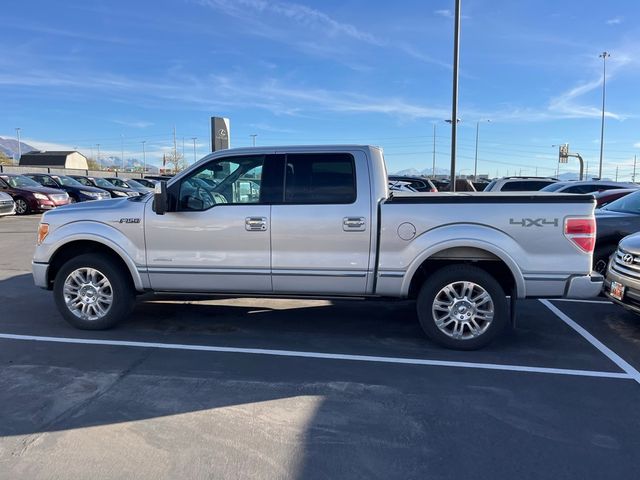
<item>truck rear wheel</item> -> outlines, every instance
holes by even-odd
[[[110,328],[130,314],[135,302],[135,291],[128,273],[122,267],[103,255],[89,254],[84,254],[67,261],[57,272],[54,282],[54,298],[58,309],[67,322],[79,329],[98,330]]]
[[[417,301],[417,311],[420,323],[427,336],[437,343],[448,348],[463,350],[472,350],[484,347],[503,331],[508,324],[508,308],[505,294],[501,286],[492,276],[482,269],[468,265],[452,265],[438,270],[426,280],[421,289]]]

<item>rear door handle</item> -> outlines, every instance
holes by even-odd
[[[267,231],[267,217],[245,217],[245,227],[247,231]]]
[[[343,217],[343,231],[366,231],[366,219],[363,217]]]

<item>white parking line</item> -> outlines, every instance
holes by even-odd
[[[640,383],[640,372],[588,332],[588,331],[578,324],[555,306],[550,301],[543,299],[539,301],[543,304],[568,325],[578,333],[626,373],[637,382]]]
[[[395,357],[390,357],[329,353],[281,350],[214,346],[128,341],[37,336],[0,333],[0,339],[56,343],[132,347],[213,352],[266,355],[286,357],[294,357],[384,363],[431,366],[508,371],[588,377],[623,379],[633,379],[628,373],[554,368],[496,364],[449,361]]]
[[[577,303],[600,304],[613,305],[613,302],[612,302],[608,300],[594,300],[578,299],[558,298],[551,301],[556,302],[562,302]]]

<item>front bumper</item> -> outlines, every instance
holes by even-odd
[[[609,266],[604,285],[604,292],[608,299],[614,303],[636,313],[640,314],[640,281],[620,274],[612,270],[610,264]],[[609,292],[612,280],[625,286],[624,296],[622,301],[612,297]]]
[[[586,299],[598,296],[602,290],[604,281],[604,277],[598,273],[592,271],[591,274],[583,276],[576,276],[569,279],[567,285],[565,297],[579,299]]]
[[[47,280],[49,264],[47,263],[42,263],[32,262],[32,273],[35,285],[40,288],[49,289],[49,284]]]

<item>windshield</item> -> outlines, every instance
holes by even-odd
[[[93,180],[97,186],[101,187],[112,188],[116,186],[114,185],[105,179],[103,178],[93,178]]]
[[[53,176],[54,179],[63,185],[66,186],[82,187],[83,186],[81,183],[74,179],[70,177],[66,176]]]
[[[540,190],[540,191],[545,192],[553,192],[557,191],[566,186],[566,184],[561,182],[557,182],[559,183],[555,183],[548,185]]]
[[[637,191],[614,201],[601,208],[601,210],[607,210],[625,213],[640,214],[640,191]]]
[[[14,176],[0,177],[7,182],[10,186],[15,188],[22,187],[41,187],[41,185],[35,181],[25,176],[20,175],[18,176]]]
[[[135,188],[148,188],[136,181],[131,179],[128,179],[127,182],[130,187]]]

